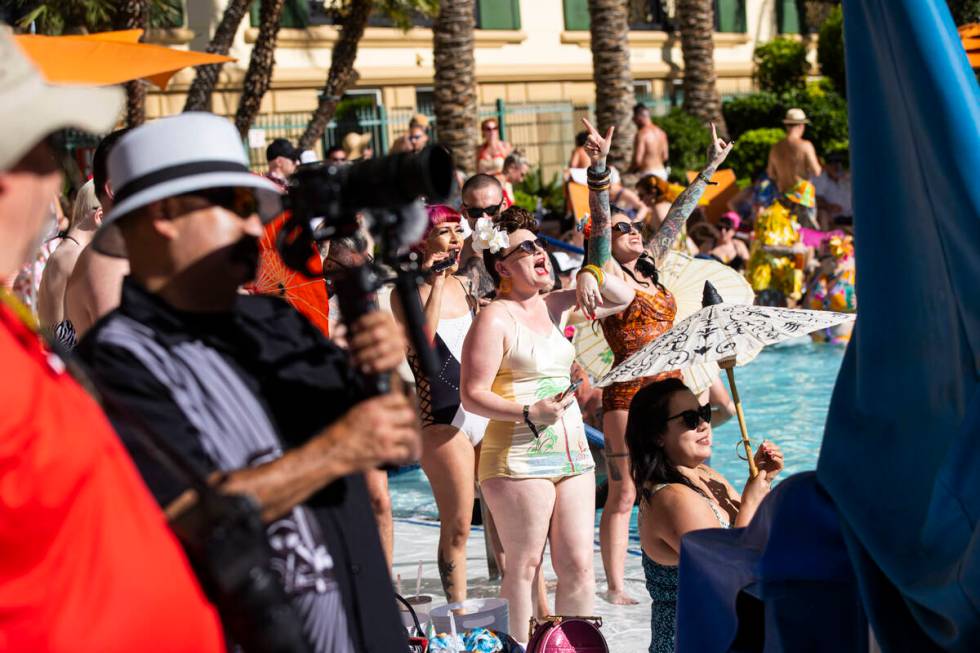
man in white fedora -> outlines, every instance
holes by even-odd
[[[45,347],[34,330],[30,313],[4,290],[0,290],[0,395],[3,399],[0,415],[0,649],[7,651],[202,651],[213,653],[226,650],[216,613],[205,598],[178,543],[98,405],[66,372],[65,362]],[[0,278],[9,277],[34,255],[42,237],[49,205],[62,187],[62,169],[47,139],[54,131],[70,127],[100,134],[111,129],[121,112],[124,96],[120,90],[49,85],[0,27],[0,209]]]
[[[810,180],[820,175],[821,169],[813,143],[803,138],[806,127],[810,122],[801,108],[790,108],[783,121],[786,131],[786,137],[772,146],[768,159],[767,174],[773,180],[784,199],[792,205],[805,227],[817,229],[815,192]]]
[[[346,354],[287,303],[276,297],[241,295],[238,288],[256,275],[263,224],[279,214],[281,197],[275,183],[250,173],[238,133],[227,119],[204,113],[186,113],[137,127],[122,138],[109,155],[109,171],[115,190],[115,201],[92,245],[108,253],[128,255],[131,273],[124,281],[120,306],[94,326],[77,347],[100,390],[148,422],[182,454],[215,475],[222,491],[250,495],[263,511],[274,566],[317,652],[400,651],[407,648],[362,473],[384,464],[398,464],[417,458],[419,443],[417,419],[409,402],[399,393],[367,398]],[[390,316],[375,311],[355,323],[349,341],[354,364],[371,375],[395,370],[405,351],[405,338]],[[185,484],[139,446],[138,434],[125,415],[110,415],[153,493],[172,517],[196,500]]]

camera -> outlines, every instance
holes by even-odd
[[[409,249],[425,233],[428,223],[420,198],[433,202],[443,201],[449,195],[454,178],[452,156],[442,146],[430,146],[417,153],[401,153],[343,166],[322,162],[300,166],[290,179],[285,205],[291,214],[279,234],[277,248],[286,265],[312,279],[318,275],[309,265],[315,244],[353,234],[358,229],[357,212],[364,210],[370,214],[370,229],[380,247],[379,258],[387,269],[373,262],[346,271],[334,283],[344,321],[349,328],[361,316],[376,307],[375,294],[383,284],[393,282],[404,313],[409,340],[423,371],[430,377],[437,373],[437,363],[425,329],[425,318],[417,290],[420,280],[418,255]],[[369,392],[379,395],[388,391],[389,376],[367,379],[365,385]]]

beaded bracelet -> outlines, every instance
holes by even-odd
[[[600,289],[604,287],[604,272],[597,266],[593,264],[588,264],[580,269],[577,276],[586,273],[590,274],[595,278]]]

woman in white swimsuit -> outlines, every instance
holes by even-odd
[[[421,464],[431,484],[440,518],[440,535],[438,547],[438,564],[444,589],[449,602],[465,601],[467,593],[466,545],[470,529],[474,501],[476,464],[488,419],[463,410],[460,400],[460,364],[463,342],[475,317],[476,303],[468,290],[469,278],[457,274],[457,262],[465,238],[460,214],[448,205],[428,206],[429,228],[422,242],[422,268],[429,273],[419,290],[438,363],[438,374],[430,378],[423,373],[416,357],[410,353],[409,360],[415,378],[422,424],[423,446]],[[440,271],[431,272],[449,259],[457,261]],[[401,310],[396,300],[393,307],[400,318]]]

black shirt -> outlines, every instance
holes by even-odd
[[[121,305],[90,329],[77,349],[100,391],[124,404],[205,471],[238,469],[276,459],[285,450],[302,444],[364,397],[357,377],[349,367],[347,354],[325,339],[316,328],[280,298],[239,295],[231,312],[210,314],[181,313],[128,277],[123,284]],[[294,571],[296,555],[280,567],[288,593],[317,592],[334,583],[339,590],[351,641],[357,651],[406,651],[407,647],[363,477],[354,474],[323,488],[290,515],[268,527],[274,551],[284,540],[283,523],[290,538],[307,537],[305,574]],[[110,416],[152,492],[164,507],[188,487],[143,446],[139,433],[120,414]],[[307,553],[319,542],[325,544],[315,562]]]

